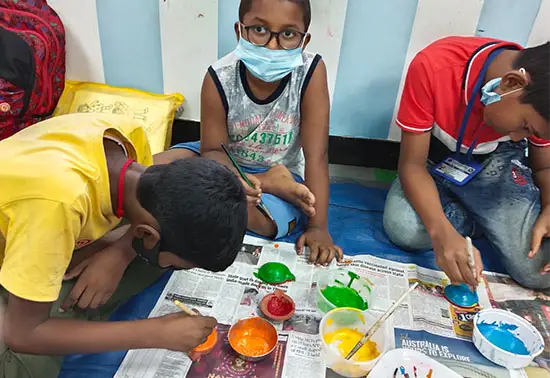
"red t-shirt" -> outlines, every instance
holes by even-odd
[[[513,49],[523,49],[517,44],[488,38],[474,37],[448,37],[436,41],[418,53],[410,64],[396,122],[404,131],[420,133],[432,130],[433,135],[452,151],[456,151],[456,144],[463,115],[482,67],[489,54],[495,49],[506,47]],[[465,152],[479,133],[478,143],[474,151],[475,154],[485,154],[493,152],[497,147],[499,142],[510,140],[508,136],[499,135],[492,127],[484,125],[483,118],[484,105],[480,102],[480,94],[478,94],[469,119],[461,151]],[[532,137],[529,142],[540,147],[550,147],[550,141]]]

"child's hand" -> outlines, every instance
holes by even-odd
[[[96,253],[73,268],[68,271],[64,276],[64,280],[69,280],[79,277],[75,285],[65,299],[59,310],[60,312],[64,312],[76,305],[83,310],[88,308],[95,309],[100,307],[108,301],[116,289],[121,280],[126,269],[131,261],[125,255],[122,251],[113,246],[110,246]]]
[[[550,207],[546,207],[540,214],[534,227],[532,233],[531,249],[528,256],[531,259],[535,257],[539,251],[544,238],[550,238]],[[550,273],[550,264],[546,264],[546,266],[542,269],[541,273],[544,274]]]
[[[453,284],[465,283],[473,287],[477,287],[483,268],[480,252],[473,246],[475,265],[475,275],[472,274],[472,270],[468,262],[467,242],[465,238],[461,235],[451,226],[446,232],[433,239],[432,243],[436,258],[436,263],[447,275]]]
[[[212,317],[198,316],[189,316],[183,313],[177,313],[158,318],[162,325],[159,330],[158,338],[159,336],[158,344],[163,348],[174,351],[184,352],[188,352],[205,342],[217,324],[216,319]]]
[[[336,256],[337,261],[341,262],[343,258],[343,252],[341,248],[335,245],[327,229],[324,228],[310,227],[305,233],[301,235],[297,242],[296,247],[298,254],[302,254],[304,246],[308,246],[310,250],[309,262],[318,265],[323,265],[327,266]]]
[[[261,183],[259,179],[252,175],[246,175],[254,187],[252,187],[247,183],[239,176],[240,181],[244,188],[247,197],[247,201],[249,205],[255,206],[259,204],[262,191],[261,190]]]

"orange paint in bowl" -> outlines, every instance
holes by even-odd
[[[278,336],[275,327],[267,321],[258,317],[253,317],[240,320],[231,327],[228,337],[229,343],[233,350],[247,359],[253,361],[257,361],[269,355],[275,348],[278,342]]]

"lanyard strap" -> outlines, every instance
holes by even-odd
[[[477,78],[471,95],[463,116],[460,127],[457,142],[455,154],[460,157],[461,149],[468,123],[474,104],[476,98],[479,93],[484,81],[485,75],[490,65],[497,55],[504,50],[504,48],[500,48],[491,52],[485,62]],[[472,142],[467,152],[467,158],[470,159],[476,146],[479,134]],[[466,84],[465,90],[467,90],[467,82]]]

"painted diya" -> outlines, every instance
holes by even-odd
[[[289,268],[285,265],[281,263],[277,262],[270,262],[263,265],[259,268],[258,272],[254,272],[254,276],[265,283],[270,284],[277,285],[282,284],[289,281],[295,281],[296,277],[292,274]]]
[[[287,295],[281,290],[277,289],[274,293],[265,296],[262,300],[260,304],[260,309],[264,316],[271,320],[279,322],[284,321],[290,319],[294,315],[295,311],[295,304],[291,297]]]
[[[476,307],[479,303],[479,299],[476,290],[472,291],[466,284],[463,283],[458,285],[449,285],[445,287],[444,291],[444,295],[447,300],[453,305],[462,308],[472,308]]]
[[[205,343],[198,346],[189,353],[190,359],[195,362],[199,361],[202,357],[206,355],[212,351],[217,343],[218,339],[218,331],[214,328],[213,332],[209,335]]]

